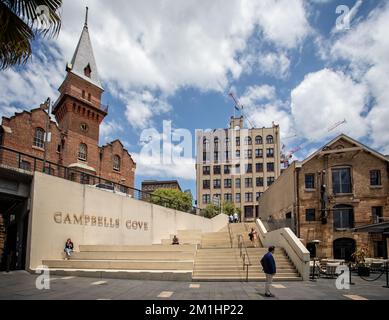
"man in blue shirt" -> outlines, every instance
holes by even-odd
[[[270,287],[272,283],[274,275],[276,274],[276,264],[273,255],[275,248],[276,247],[273,246],[269,247],[269,252],[264,255],[260,262],[266,275],[266,279],[265,294],[266,297],[274,297],[274,296],[270,291]]]

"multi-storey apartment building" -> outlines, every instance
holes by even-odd
[[[271,128],[264,128],[244,129],[244,117],[237,118],[231,117],[230,129],[221,129],[209,131],[197,131],[196,136],[197,149],[196,162],[196,178],[197,204],[199,208],[204,208],[211,203],[233,202],[242,211],[242,220],[251,221],[258,217],[258,201],[262,194],[280,175],[280,127],[275,125]]]
[[[349,260],[352,254],[357,248],[368,247],[370,256],[379,257],[387,257],[389,238],[387,232],[360,232],[361,227],[372,225],[386,225],[384,221],[389,221],[389,159],[380,153],[345,135],[340,135],[303,161],[295,161],[264,194],[259,203],[259,213],[262,220],[270,224],[271,220],[277,224],[286,220],[291,220],[294,230],[311,252],[312,256],[344,259]]]

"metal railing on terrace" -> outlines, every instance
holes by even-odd
[[[71,168],[49,161],[45,161],[41,158],[2,146],[0,146],[0,168],[18,171],[20,173],[29,175],[33,175],[35,171],[42,172],[60,178],[86,185],[109,192],[116,193],[121,195],[130,197],[137,200],[153,203],[164,207],[181,211],[196,215],[203,215],[204,211],[196,207],[181,203],[180,201],[163,197],[115,182],[105,178],[85,172],[75,168]]]

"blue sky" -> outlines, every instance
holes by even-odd
[[[140,156],[142,148],[140,137],[143,130],[152,128],[162,133],[162,121],[171,121],[173,128],[189,129],[193,136],[192,152],[194,157],[194,133],[196,129],[225,128],[233,112],[233,103],[227,94],[232,90],[239,97],[251,119],[258,127],[271,126],[273,121],[281,126],[282,138],[286,152],[300,145],[303,149],[295,155],[295,159],[303,159],[333,137],[342,132],[384,153],[389,155],[389,131],[386,126],[389,115],[389,44],[386,30],[389,30],[389,1],[367,0],[327,0],[195,1],[156,1],[91,0],[87,1],[66,1],[62,9],[63,27],[57,40],[37,40],[34,44],[34,56],[26,66],[0,72],[0,115],[9,115],[16,111],[34,108],[49,96],[54,99],[58,96],[57,89],[64,78],[66,62],[71,59],[83,26],[85,5],[90,7],[89,28],[101,79],[106,90],[102,103],[110,105],[110,112],[102,127],[101,144],[120,138],[137,161],[136,186],[146,179],[178,179],[184,189],[191,189],[195,195],[195,177],[194,164],[187,159],[170,165],[156,165]],[[350,20],[349,28],[336,29],[338,23],[344,14],[349,14]],[[347,123],[330,132],[328,128],[345,119]],[[343,11],[335,13],[340,4]]]

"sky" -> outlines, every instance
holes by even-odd
[[[282,143],[286,152],[297,148],[302,149],[294,155],[294,159],[304,159],[340,133],[344,133],[385,154],[389,154],[389,36],[389,0],[192,0],[112,0],[66,1],[61,9],[62,29],[57,39],[36,39],[33,44],[33,55],[27,65],[0,72],[0,116],[9,116],[18,111],[35,108],[49,97],[55,100],[58,96],[58,88],[64,79],[66,63],[71,60],[84,24],[85,6],[89,6],[89,28],[99,73],[105,90],[102,103],[110,105],[110,111],[101,128],[101,145],[120,138],[137,163],[136,185],[139,189],[142,180],[178,179],[183,189],[190,189],[195,196],[195,129],[227,128],[230,118],[234,113],[234,103],[227,94],[234,92],[241,102],[250,121],[257,127],[271,127],[273,122],[280,125]],[[162,152],[143,157],[148,136],[163,136],[163,121],[169,121],[173,132],[190,132],[189,147],[183,152],[179,142],[165,143],[167,150],[175,150],[183,156],[169,162],[159,162]]]

